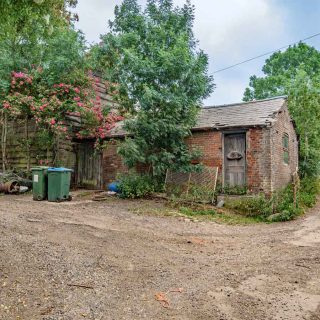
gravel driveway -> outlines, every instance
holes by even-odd
[[[103,202],[92,202],[84,199],[65,203],[34,202],[29,196],[0,197],[0,319],[46,320],[111,319],[164,319],[271,320],[320,319],[320,204],[302,219],[286,223],[239,226],[220,225],[212,222],[191,222],[181,218],[138,215],[132,213],[132,209],[141,206],[143,202],[118,200]]]

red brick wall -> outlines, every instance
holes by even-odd
[[[246,137],[247,151],[247,170],[246,174],[247,180],[247,185],[250,193],[256,193],[263,192],[267,194],[271,192],[271,187],[270,150],[270,131],[266,128],[252,128],[247,131]]]
[[[270,153],[270,130],[263,128],[251,128],[246,133],[246,147],[247,151],[246,156],[246,183],[250,192],[256,193],[263,192],[270,193],[271,189]],[[219,167],[219,179],[221,183],[223,180],[223,132],[215,131],[194,132],[192,136],[187,139],[187,144],[192,148],[199,148],[202,152],[202,157],[200,160],[205,166]]]
[[[272,159],[271,163],[272,181],[272,191],[280,189],[286,186],[292,180],[292,175],[298,166],[298,144],[296,135],[294,127],[291,121],[287,107],[284,106],[281,111],[277,118],[278,119],[274,124],[271,129],[271,138],[272,144],[271,153]],[[283,157],[283,135],[286,134],[289,136],[289,164],[285,164]]]
[[[247,133],[247,184],[249,188],[252,192],[260,192],[262,191],[269,192],[270,186],[270,171],[268,172],[270,168],[270,149],[268,145],[269,131],[265,129],[254,128],[249,130]],[[202,153],[202,157],[198,160],[205,165],[211,167],[219,167],[219,179],[222,183],[223,175],[223,133],[216,131],[202,131],[198,132],[195,132],[185,140],[190,149],[199,149]],[[124,164],[122,159],[117,153],[117,142],[114,141],[109,143],[103,154],[103,178],[105,183],[106,183],[116,180],[117,174],[127,172],[127,168]]]
[[[250,128],[246,133],[246,145],[247,151],[246,158],[246,177],[248,189],[253,193],[263,192],[269,194],[275,190],[281,188],[290,182],[292,174],[298,164],[298,152],[297,141],[293,126],[286,108],[285,107],[279,115],[278,119],[271,128]],[[222,183],[223,177],[223,132],[209,130],[211,131],[204,131],[194,132],[191,137],[186,138],[186,142],[190,148],[196,148],[202,151],[202,155],[200,162],[207,166],[219,168],[219,179]],[[105,182],[113,181],[119,173],[127,172],[127,168],[123,163],[122,159],[117,153],[117,142],[111,142],[103,153],[103,178]],[[286,165],[283,161],[282,137],[284,132],[289,135],[290,160],[290,164]]]
[[[222,171],[222,164],[223,160],[222,153],[222,133],[215,131],[202,131],[198,132],[194,132],[191,136],[186,139],[186,142],[190,149],[197,149],[201,151],[202,155],[200,162],[206,166],[213,167],[219,167],[220,175]]]
[[[208,131],[206,132],[200,131],[202,132],[195,132],[191,137],[187,138],[186,142],[190,148],[196,148],[202,150],[203,156],[200,160],[204,165],[213,167],[218,166],[221,176],[222,164],[222,134],[219,132]],[[122,159],[117,153],[118,143],[115,141],[109,143],[103,153],[103,179],[105,183],[113,181],[116,179],[117,174],[127,172],[128,168],[124,164]],[[150,169],[146,167],[138,164],[137,169],[140,172],[142,172],[144,167],[146,172]]]
[[[116,179],[117,175],[128,171],[127,167],[124,164],[122,159],[120,155],[117,154],[118,142],[116,141],[110,141],[107,145],[103,152],[102,167],[102,171],[104,184],[114,181]]]

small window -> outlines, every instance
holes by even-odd
[[[289,164],[289,138],[288,134],[285,133],[283,136],[282,142],[283,144],[283,159],[284,163]]]

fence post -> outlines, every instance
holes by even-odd
[[[213,193],[211,201],[212,205],[214,202],[214,200],[216,187],[218,176],[218,172],[219,168],[217,166],[216,169],[215,175],[214,179],[213,192]]]
[[[189,175],[187,187],[186,196],[190,195],[189,194],[190,183],[191,177],[191,173],[190,171]]]

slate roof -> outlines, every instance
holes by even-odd
[[[261,126],[268,126],[274,122],[277,114],[286,101],[286,97],[284,96],[248,102],[219,106],[207,107],[203,107],[198,117],[197,123],[193,130],[197,130],[209,128],[213,128],[217,129],[222,128],[240,127]]]
[[[106,107],[112,112],[117,113],[119,108],[119,104],[114,101],[111,95],[106,93],[106,86],[108,83],[102,79],[102,77],[97,74],[91,74],[92,78],[93,76],[94,82],[93,87],[96,93],[96,98],[99,99],[102,107]],[[78,132],[82,127],[83,126],[80,115],[73,113],[68,113],[67,117],[74,130],[74,132]],[[126,135],[124,131],[122,135]]]
[[[263,100],[261,100],[225,105],[206,107],[202,108],[198,116],[197,123],[191,130],[194,131],[209,129],[217,129],[241,127],[254,127],[258,126],[262,127],[269,126],[276,120],[276,116],[287,100],[286,96],[282,96]],[[118,122],[114,128],[110,131],[109,137],[119,137],[124,136],[128,133],[122,128],[122,122]]]
[[[98,74],[94,74],[93,77],[95,80],[94,87],[96,91],[98,96],[100,97],[101,103],[102,106],[110,108],[111,111],[116,112],[119,106],[114,100],[111,95],[106,93],[106,88],[107,82],[102,79]]]

